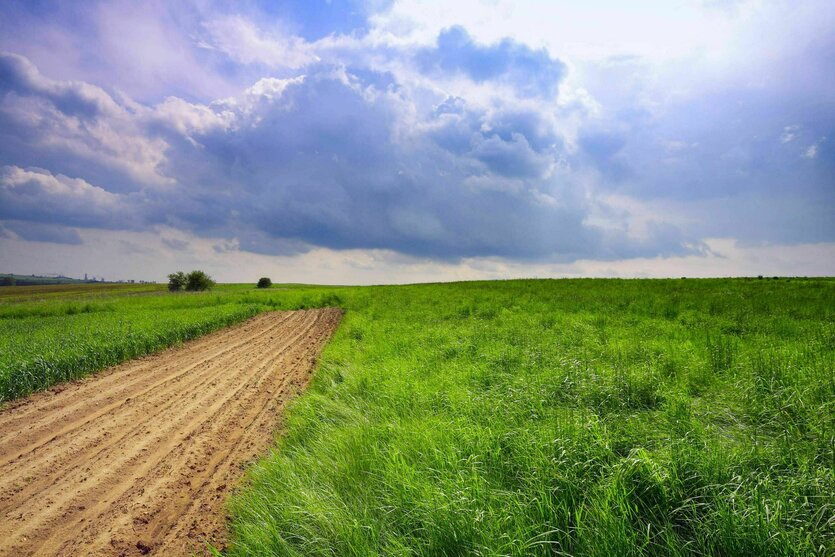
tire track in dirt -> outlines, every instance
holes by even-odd
[[[116,470],[128,460],[136,457],[138,453],[146,451],[152,443],[167,435],[169,430],[188,429],[189,425],[181,423],[184,418],[200,421],[212,418],[205,409],[194,419],[193,415],[196,408],[204,409],[205,399],[214,396],[213,392],[207,392],[203,389],[195,390],[193,385],[186,385],[182,391],[167,391],[161,394],[170,397],[164,407],[169,410],[162,419],[157,418],[156,422],[165,423],[165,427],[153,431],[147,430],[143,436],[139,430],[147,428],[145,416],[137,416],[125,411],[118,413],[113,420],[104,421],[104,440],[91,442],[82,438],[81,445],[96,451],[93,455],[82,455],[81,462],[88,468],[83,470],[68,463],[80,460],[64,458],[67,464],[63,466],[62,478],[56,482],[45,476],[38,475],[38,469],[25,468],[24,473],[39,480],[28,485],[17,493],[17,498],[24,500],[39,496],[36,486],[40,486],[41,491],[48,489],[54,493],[58,487],[89,481],[97,472],[89,469],[89,464],[108,454],[114,447],[114,441],[106,441],[113,431],[120,431],[117,442],[124,441],[123,445],[116,446],[122,451],[120,456],[109,460],[110,470]],[[3,488],[15,474],[7,474],[0,481],[0,512],[10,505]],[[185,403],[175,395],[183,391],[195,391],[195,396]],[[211,359],[213,366],[219,370],[225,370],[228,362],[224,360]],[[220,386],[223,391],[233,388],[227,383],[236,381],[236,376],[227,374],[229,380]],[[226,399],[217,399],[209,409],[216,410]],[[51,501],[51,505],[66,504],[66,498]],[[51,462],[41,460],[41,467],[53,467]],[[52,454],[59,454],[61,447],[50,447]],[[131,428],[125,429],[121,422],[135,425]],[[198,381],[204,377],[208,382],[211,378],[204,375],[196,376]],[[147,403],[140,407],[133,405],[144,413]],[[96,482],[92,482],[86,489],[91,489],[96,486]],[[75,437],[70,437],[75,445],[79,444]],[[259,350],[252,350],[249,354],[259,354]],[[79,493],[73,493],[77,499],[82,499]],[[291,344],[295,338],[285,339]],[[63,489],[59,489],[59,493],[68,493]],[[96,430],[101,430],[103,426],[96,426]],[[147,411],[153,413],[154,409],[148,408]],[[181,404],[175,409],[174,404]]]
[[[217,332],[175,348],[121,365],[89,379],[65,385],[14,404],[0,412],[0,556],[47,555],[180,555],[205,554],[205,540],[222,548],[226,533],[224,510],[226,496],[242,474],[244,465],[269,447],[282,409],[308,382],[318,354],[342,318],[338,308],[262,314],[238,326]]]
[[[33,452],[48,444],[52,456],[58,455],[66,448],[80,450],[102,450],[102,444],[86,439],[95,434],[110,436],[118,421],[136,424],[134,429],[144,427],[142,418],[168,409],[175,404],[183,404],[177,394],[195,389],[200,385],[214,380],[232,361],[227,355],[231,349],[224,349],[201,361],[204,365],[211,361],[213,374],[206,370],[201,373],[188,373],[197,366],[191,362],[183,367],[177,366],[175,375],[156,380],[154,373],[144,372],[145,376],[157,382],[150,388],[141,387],[130,389],[128,394],[117,397],[115,404],[108,400],[109,405],[101,411],[102,398],[92,395],[87,402],[87,412],[77,408],[74,416],[58,418],[61,423],[60,431],[56,433],[54,414],[63,412],[46,411],[46,418],[35,425],[27,424],[26,428],[14,427],[18,437],[13,441],[2,441],[3,452],[10,456],[4,460],[0,455],[0,463],[4,473],[0,480],[0,512],[3,508],[4,488],[15,478],[16,468],[22,468],[28,472],[33,471],[32,459],[20,459],[29,451]],[[259,342],[278,325],[274,325],[262,332],[254,333],[248,330],[241,330],[242,334],[251,335],[249,342],[236,342],[233,349],[249,344],[248,349],[256,348]],[[122,437],[133,433],[133,429],[117,429]],[[185,351],[192,358],[194,352],[201,352],[198,346]],[[108,420],[98,420],[108,412],[113,417]],[[51,436],[38,433],[48,428],[52,431]],[[153,393],[159,388],[159,396],[142,397]],[[38,459],[39,463],[50,464],[44,459]],[[96,408],[94,412],[89,412],[90,407]],[[5,427],[0,421],[0,431]],[[61,455],[66,464],[66,455]],[[115,398],[107,394],[107,399]],[[183,383],[176,386],[175,381]],[[110,443],[117,441],[111,438]]]
[[[255,334],[265,334],[277,326],[279,322],[273,323],[265,332],[258,322],[248,321],[237,327],[226,329],[193,341],[187,345],[168,350],[187,350],[179,362],[179,373],[174,375],[163,374],[163,379],[159,381],[159,375],[145,373],[149,367],[170,365],[158,362],[163,353],[157,353],[134,360],[130,369],[121,369],[117,366],[95,374],[100,390],[92,394],[79,390],[74,390],[61,397],[50,396],[48,400],[39,400],[48,395],[38,394],[8,404],[6,408],[16,408],[15,412],[0,413],[0,444],[8,443],[10,439],[29,432],[27,428],[16,428],[15,424],[29,424],[31,413],[38,412],[43,416],[48,409],[56,410],[38,423],[39,427],[51,427],[54,423],[65,421],[77,426],[71,415],[72,411],[88,411],[93,400],[100,408],[102,400],[124,402],[120,395],[121,390],[138,390],[133,386],[140,382],[154,388],[176,379],[190,371],[198,364],[217,357],[252,341]],[[218,349],[212,356],[207,357],[202,347],[209,342]],[[55,387],[49,391],[50,395],[64,390],[66,384]],[[284,320],[289,318],[290,312],[284,314]],[[96,416],[85,414],[89,420]]]

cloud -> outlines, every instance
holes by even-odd
[[[523,134],[516,132],[511,134],[510,140],[505,140],[496,135],[479,141],[472,151],[473,155],[493,172],[501,176],[521,178],[535,178],[544,176],[551,162],[549,157],[539,157],[532,149],[527,139]]]
[[[788,143],[794,140],[798,137],[798,132],[801,126],[795,125],[791,125],[783,127],[783,132],[780,137],[781,143]]]
[[[627,144],[627,136],[622,132],[607,130],[598,130],[590,127],[580,130],[578,137],[578,145],[583,156],[587,158],[605,177],[613,183],[621,182],[630,175],[630,168],[628,160],[622,153]]]
[[[100,115],[117,112],[118,108],[109,95],[99,88],[82,82],[59,82],[44,78],[29,60],[21,56],[0,51],[0,93],[12,92],[18,95],[40,97],[50,102],[56,109],[65,114],[85,119],[92,119]]]
[[[43,76],[31,62],[21,56],[9,53],[0,53],[0,97],[3,101],[0,107],[0,163],[22,166],[46,167],[70,175],[84,175],[93,181],[107,184],[112,189],[130,190],[150,185],[164,186],[172,182],[157,169],[165,159],[165,140],[146,134],[142,122],[149,109],[126,98],[119,102],[101,88],[82,82],[53,80]]]
[[[537,96],[551,98],[556,97],[557,89],[567,70],[565,64],[558,60],[551,58],[545,49],[533,50],[526,46],[511,39],[504,39],[491,45],[478,45],[462,26],[454,26],[442,31],[438,37],[435,47],[421,50],[416,56],[419,67],[426,73],[435,74],[461,74],[478,83],[493,81],[512,86],[521,96],[528,97]]]
[[[55,79],[99,84],[111,91],[119,90],[145,103],[154,103],[173,94],[189,100],[206,99],[233,94],[241,85],[254,79],[248,72],[229,67],[228,58],[214,51],[199,48],[195,39],[205,30],[200,26],[209,12],[216,14],[220,5],[192,2],[173,3],[153,1],[138,3],[127,0],[115,0],[107,2],[92,1],[83,4],[46,2],[12,2],[4,4],[0,27],[0,50],[12,51],[27,57],[45,74]]]
[[[802,157],[806,159],[814,159],[817,157],[820,144],[827,140],[825,136],[818,141],[808,146],[803,152]]]
[[[235,117],[228,127],[216,127],[192,134],[195,144],[181,143],[167,153],[171,176],[190,187],[174,189],[182,225],[202,233],[235,237],[238,248],[261,253],[291,253],[321,246],[336,249],[389,249],[408,254],[444,258],[493,255],[515,258],[615,257],[622,250],[636,253],[652,252],[651,242],[632,244],[628,232],[621,231],[617,238],[583,222],[590,208],[568,184],[560,184],[553,173],[560,140],[547,121],[513,107],[487,113],[460,103],[454,111],[442,107],[456,103],[447,98],[423,113],[412,101],[409,90],[379,88],[337,67],[319,66],[301,78],[258,83],[242,96],[213,106],[215,110],[234,111]],[[681,243],[663,248],[688,251]]]
[[[172,97],[150,107],[127,100],[115,103],[91,116],[95,130],[126,131],[118,141],[156,147],[153,169],[136,188],[103,187],[69,175],[11,165],[3,171],[4,217],[100,228],[149,229],[164,223],[200,234],[227,238],[236,249],[269,254],[300,253],[318,246],[336,249],[387,249],[406,254],[451,259],[474,256],[537,258],[617,257],[625,253],[652,253],[654,240],[634,239],[623,229],[615,235],[585,221],[592,207],[567,175],[555,175],[564,144],[551,119],[510,100],[488,111],[445,96],[432,103],[415,103],[414,94],[438,94],[401,85],[380,87],[374,75],[352,74],[339,65],[318,64],[293,79],[263,78],[238,96],[203,105]],[[64,154],[81,162],[105,162],[83,149],[97,136],[84,126],[67,136]],[[33,107],[36,115],[51,115],[57,130],[69,129],[76,116],[62,112],[49,96]],[[41,95],[40,90],[17,79],[6,93],[21,97]],[[70,83],[49,81],[23,62],[26,73],[56,89],[72,88]],[[36,131],[27,145],[34,157],[47,150]],[[666,237],[657,249],[686,252],[691,249]]]
[[[106,191],[90,184],[82,179],[74,179],[60,174],[54,175],[47,171],[35,168],[25,169],[14,166],[5,166],[0,169],[0,219],[8,219],[44,223],[57,223],[64,225],[103,228],[130,228],[133,221],[133,212],[123,197]]]
[[[744,242],[832,242],[833,146],[825,138],[835,122],[830,86],[820,76],[823,56],[805,46],[781,47],[781,57],[754,64],[751,49],[743,50],[752,66],[713,67],[697,56],[666,65],[631,51],[573,62],[551,43],[504,36],[480,27],[478,18],[455,25],[467,12],[451,6],[456,18],[398,42],[382,32],[395,24],[392,13],[405,13],[399,2],[370,20],[322,4],[294,6],[279,14],[253,4],[235,10],[205,2],[182,8],[152,3],[139,7],[103,5],[86,13],[72,12],[88,26],[63,29],[66,46],[90,38],[79,51],[98,71],[77,62],[64,71],[17,34],[22,51],[36,55],[5,54],[0,59],[0,163],[4,166],[0,217],[11,222],[151,233],[165,226],[176,232],[155,244],[162,254],[183,254],[206,238],[205,253],[298,257],[321,250],[383,252],[453,264],[476,257],[528,263],[709,255],[704,238],[722,236]],[[22,17],[50,41],[57,41],[54,28],[32,15]],[[330,32],[313,24],[323,20],[319,11],[342,14]],[[160,40],[145,50],[136,39],[141,31]],[[138,19],[140,32],[116,18],[121,12]],[[822,35],[817,43],[825,54],[833,42]],[[137,77],[128,79],[123,68],[136,69]],[[400,22],[419,30],[421,20]],[[125,34],[122,43],[107,22]]]
[[[175,238],[170,238],[162,237],[161,242],[168,247],[176,251],[185,251],[189,246],[189,242]]]
[[[294,69],[305,66],[318,60],[310,43],[299,37],[281,33],[266,34],[255,26],[252,22],[238,15],[230,15],[215,19],[204,24],[209,34],[211,44],[205,46],[224,52],[234,60],[243,64],[261,64],[271,67],[284,67]]]
[[[79,245],[84,242],[76,229],[53,224],[24,221],[6,221],[0,223],[0,228],[5,228],[13,233],[18,238],[25,241],[40,242],[68,245]]]

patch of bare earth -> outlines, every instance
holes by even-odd
[[[264,452],[271,444],[283,407],[308,384],[317,356],[342,318],[338,308],[262,314],[244,323],[154,355],[122,364],[86,380],[68,384],[13,404],[0,412],[0,555],[181,556],[206,553],[205,540],[222,549],[226,538],[225,500],[242,474],[245,464]]]

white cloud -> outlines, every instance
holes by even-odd
[[[576,60],[602,59],[615,55],[631,54],[659,60],[675,58],[695,52],[720,49],[732,35],[734,22],[742,17],[746,10],[731,14],[722,11],[702,8],[699,3],[682,0],[642,0],[625,3],[615,0],[593,0],[582,2],[567,0],[532,0],[522,4],[508,0],[464,0],[453,2],[434,0],[403,0],[394,3],[389,10],[372,17],[372,41],[388,44],[431,44],[441,29],[455,25],[463,25],[481,42],[493,42],[509,36],[535,47],[547,47],[552,54]]]
[[[817,157],[820,146],[828,139],[826,137],[822,137],[820,140],[808,146],[803,153],[802,157],[806,159],[814,159]]]
[[[6,129],[0,132],[6,152],[5,162],[23,163],[35,166],[45,164],[43,152],[38,156],[37,149],[50,154],[48,158],[81,160],[120,172],[140,185],[169,185],[174,182],[159,169],[165,161],[166,142],[160,138],[147,136],[140,121],[149,109],[132,102],[129,106],[118,103],[102,89],[83,82],[52,80],[44,76],[26,59],[10,53],[0,53],[0,69],[8,78],[0,87],[0,93],[4,93],[4,101],[0,109],[0,121]],[[79,175],[84,165],[79,165]]]
[[[167,97],[163,102],[154,106],[152,110],[145,112],[147,121],[163,126],[171,127],[181,134],[188,136],[197,133],[205,133],[215,128],[228,128],[234,120],[234,113],[229,110],[213,110],[213,107],[201,104],[190,103],[177,97]]]
[[[780,137],[781,143],[785,144],[794,141],[799,135],[800,125],[790,125],[784,127],[783,132]]]
[[[214,19],[203,24],[208,32],[211,47],[227,54],[234,60],[243,64],[264,64],[271,67],[300,68],[318,60],[313,47],[300,37],[278,32],[267,33],[258,28],[254,23],[238,15],[232,15]]]
[[[82,179],[72,178],[59,174],[53,175],[48,171],[36,168],[25,169],[15,166],[2,166],[0,170],[0,218],[6,219],[109,228],[130,228],[135,222],[131,211],[125,197],[104,190],[89,183]]]

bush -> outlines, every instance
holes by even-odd
[[[272,286],[272,282],[270,278],[266,277],[262,277],[258,280],[257,284],[257,288],[269,288]]]
[[[168,287],[169,291],[176,292],[184,289],[187,291],[202,291],[210,289],[216,284],[208,274],[200,270],[194,270],[187,274],[180,272],[173,273],[168,275],[169,281]]]
[[[168,275],[169,280],[168,287],[169,291],[175,292],[180,291],[185,287],[187,280],[186,274],[181,271],[180,272],[172,273]]]
[[[210,289],[216,284],[209,275],[202,271],[198,270],[194,270],[187,275],[187,279],[185,287],[187,291],[202,291]]]

